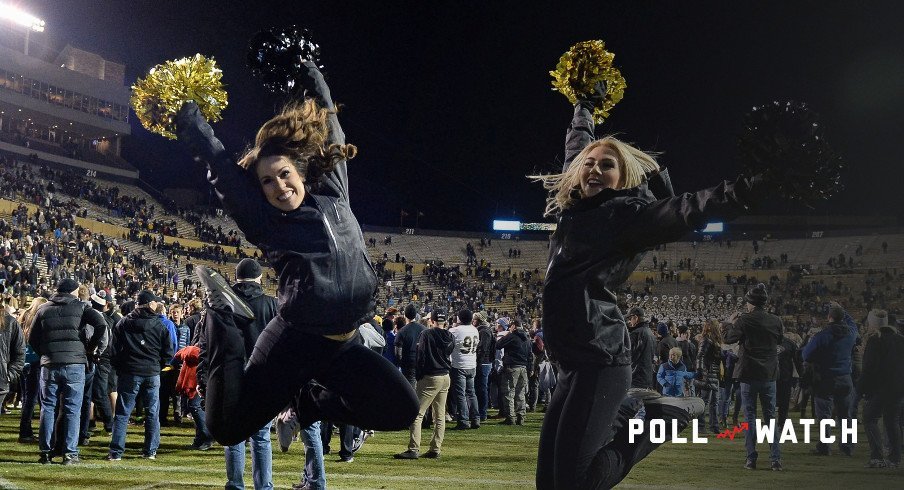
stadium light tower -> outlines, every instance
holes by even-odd
[[[31,31],[40,32],[44,32],[45,21],[23,11],[17,7],[6,3],[0,3],[0,18],[7,20],[25,28],[25,43],[24,54],[28,55],[29,43],[29,36]]]

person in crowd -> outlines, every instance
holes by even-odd
[[[425,326],[416,321],[418,312],[417,307],[413,304],[408,304],[404,310],[404,316],[407,321],[406,325],[399,329],[394,340],[394,349],[401,371],[412,387],[416,387],[417,381],[415,374],[416,369],[417,344],[420,334],[425,330]]]
[[[25,362],[21,379],[21,392],[22,404],[18,437],[18,443],[27,444],[38,442],[38,439],[34,437],[34,429],[32,423],[35,405],[39,399],[39,378],[41,369],[40,356],[29,343],[25,341]],[[23,339],[28,339],[39,307],[47,302],[47,298],[39,297],[33,299],[28,309],[22,311],[19,316],[18,321],[23,331]]]
[[[632,372],[631,383],[631,388],[654,389],[653,381],[654,377],[653,359],[656,342],[649,324],[645,319],[645,311],[640,307],[632,307],[625,318],[628,326],[631,345],[631,368]]]
[[[509,333],[496,343],[496,348],[504,352],[503,359],[504,381],[507,387],[505,400],[508,416],[500,423],[504,425],[523,425],[526,409],[527,371],[527,367],[533,364],[532,344],[528,333],[523,329],[519,320],[513,319],[509,325]]]
[[[777,402],[778,426],[783,427],[787,419],[790,406],[791,394],[802,369],[801,358],[798,351],[801,340],[799,335],[791,331],[785,331],[778,349],[778,356],[779,370],[776,387],[777,387]]]
[[[15,388],[18,384],[25,364],[25,341],[19,321],[3,308],[0,312],[0,407],[4,406],[4,400],[10,391],[11,386]]]
[[[659,323],[657,327],[657,333],[659,336],[659,341],[657,347],[657,355],[660,364],[665,363],[668,359],[669,353],[671,349],[678,346],[677,340],[673,336],[674,330],[674,324],[671,320],[666,323]]]
[[[657,374],[657,379],[659,383],[663,388],[663,394],[672,397],[685,397],[685,380],[692,379],[696,376],[696,372],[688,371],[682,360],[682,351],[680,347],[675,347],[670,350],[667,362],[660,365]]]
[[[159,394],[160,406],[159,414],[160,422],[160,426],[165,427],[170,426],[169,415],[168,417],[170,407],[173,407],[173,420],[176,425],[181,424],[181,415],[178,411],[178,396],[175,389],[178,376],[178,367],[173,365],[172,359],[170,359],[165,367],[164,365],[160,375],[160,390]],[[167,330],[169,337],[171,352],[175,353],[178,349],[178,331],[176,326],[170,319],[167,314],[167,307],[161,302],[157,304],[156,311]]]
[[[852,352],[857,339],[857,327],[853,320],[838,303],[832,303],[829,309],[827,326],[811,338],[802,351],[803,360],[813,365],[814,369],[813,394],[817,420],[822,420],[834,418],[838,421],[851,418],[849,412],[853,386],[851,377],[852,369]],[[840,451],[847,456],[852,456],[853,447],[850,441],[846,442],[838,436]],[[826,455],[830,453],[829,445],[819,440],[813,452],[818,455]]]
[[[235,294],[244,301],[255,315],[251,322],[241,323],[246,359],[251,357],[256,343],[262,332],[277,313],[277,299],[264,293],[261,283],[263,272],[259,263],[251,258],[244,258],[237,265],[235,271],[236,283],[231,287]],[[251,436],[252,474],[255,490],[273,489],[272,472],[272,452],[270,430],[272,422],[269,421]],[[244,474],[246,445],[244,440],[234,445],[225,447],[227,483],[225,488],[239,490],[244,489]],[[208,353],[203,349],[199,355],[209,364]],[[206,347],[207,343],[201,343]]]
[[[495,353],[495,336],[484,312],[474,312],[472,322],[478,332],[477,360],[478,368],[475,379],[475,388],[480,422],[487,421],[490,397],[489,392],[489,378],[492,370]]]
[[[115,325],[113,318],[107,314],[111,309],[112,303],[107,301],[106,296],[102,290],[90,296],[90,300],[93,308],[101,312],[107,324],[107,335],[110,339],[105,349],[96,356],[94,379],[92,385],[91,399],[95,409],[96,417],[100,419],[105,432],[111,433],[114,414],[110,400],[110,391],[109,387],[112,368],[111,364],[112,346],[112,330]]]
[[[396,331],[395,326],[395,319],[398,315],[398,309],[394,307],[390,307],[385,312],[381,325],[384,338],[385,347],[383,350],[383,356],[394,365],[398,365],[394,347]]]
[[[697,364],[697,353],[698,349],[692,340],[689,326],[685,324],[677,327],[678,333],[676,341],[682,352],[682,362],[687,367],[693,370]],[[691,383],[691,394],[694,395],[695,391]]]
[[[696,373],[701,388],[698,392],[706,403],[709,414],[709,427],[712,433],[716,434],[720,432],[718,409],[720,405],[720,388],[722,381],[722,348],[723,340],[720,321],[712,317],[704,323],[697,358]],[[704,414],[700,414],[701,427],[705,427]]]
[[[149,290],[142,290],[135,301],[135,308],[116,325],[113,334],[113,350],[111,362],[117,372],[118,392],[111,443],[107,460],[119,462],[124,454],[127,426],[138,396],[143,397],[146,413],[144,421],[145,433],[142,457],[155,460],[160,443],[159,395],[161,369],[169,363],[174,356],[170,334],[156,310],[162,299]]]
[[[453,398],[456,411],[457,424],[452,430],[478,429],[481,425],[475,390],[475,381],[477,366],[477,349],[479,345],[479,334],[476,328],[472,325],[473,313],[466,308],[457,312],[457,324],[449,329],[455,340],[455,345],[451,357],[452,370],[451,374]]]
[[[237,323],[251,322],[253,315],[219,275],[199,266],[199,279],[208,290],[208,389],[206,396],[208,428],[220,444],[233,445],[255,433],[293,401],[302,427],[323,419],[379,430],[397,430],[409,426],[417,413],[419,400],[409,384],[392,364],[354,340],[359,326],[373,317],[378,280],[366,251],[362,233],[349,204],[347,160],[355,156],[357,148],[347,144],[326,82],[315,64],[307,61],[294,79],[295,94],[307,98],[291,103],[259,129],[254,145],[236,165],[192,101],[184,104],[176,117],[176,134],[194,156],[207,164],[209,179],[227,211],[250,242],[263,251],[279,276],[279,313],[264,329],[248,363]]]
[[[418,337],[416,363],[417,391],[420,402],[419,411],[410,427],[408,450],[394,455],[396,459],[440,458],[445,430],[447,397],[451,382],[449,375],[451,368],[451,356],[455,346],[455,339],[448,330],[446,311],[441,308],[435,308],[430,312],[429,328]],[[428,409],[432,409],[434,420],[432,437],[429,451],[420,455],[421,432],[421,423]]]
[[[773,420],[776,416],[776,380],[778,376],[778,346],[782,340],[784,331],[781,319],[765,311],[768,295],[764,284],[760,283],[745,294],[746,313],[742,314],[735,313],[729,320],[732,325],[724,340],[730,344],[736,342],[740,343],[739,360],[735,369],[740,385],[741,398],[748,427],[745,431],[745,444],[747,455],[745,469],[755,470],[758,457],[756,449],[756,426],[754,422],[757,418],[756,402],[759,398],[762,408],[764,421]],[[770,444],[771,470],[782,471],[781,452],[777,437]]]
[[[100,345],[107,324],[100,313],[78,300],[75,294],[80,286],[77,281],[67,278],[59,282],[54,296],[38,309],[27,341],[41,357],[41,391],[40,440],[40,463],[47,464],[51,462],[52,441],[58,400],[62,410],[65,433],[56,435],[63,440],[63,464],[68,465],[81,463],[77,446],[79,434],[80,414],[85,378],[85,370],[89,361],[88,354]]]
[[[901,361],[904,357],[904,337],[894,327],[889,325],[887,313],[883,310],[873,310],[877,312],[868,323],[866,346],[863,356],[863,367],[857,390],[866,397],[863,416],[870,452],[867,468],[900,468],[902,461],[901,415],[904,410],[904,376],[901,376]],[[884,423],[881,430],[879,425],[880,417]],[[887,458],[882,450],[888,448]]]
[[[543,339],[542,323],[540,318],[534,318],[531,323],[531,329],[529,333],[531,338],[532,356],[532,364],[529,370],[528,377],[527,404],[527,412],[535,412],[538,401],[548,405],[549,399],[550,391],[541,389],[541,385],[542,367],[544,362],[548,361],[548,357],[545,350],[545,343]]]

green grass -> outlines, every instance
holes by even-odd
[[[476,488],[518,489],[532,488],[541,415],[531,413],[524,427],[501,426],[491,419],[479,431],[446,431],[441,460],[395,461],[391,455],[406,449],[408,432],[380,433],[368,441],[352,463],[339,463],[335,454],[326,457],[328,488],[445,489]],[[192,442],[193,430],[189,423],[177,428],[162,428],[161,445],[156,462],[141,459],[142,428],[130,426],[126,452],[121,462],[104,461],[110,437],[101,432],[95,434],[89,446],[81,449],[83,464],[75,467],[37,464],[38,446],[17,444],[18,410],[0,418],[0,488],[15,487],[24,489],[193,488],[223,488],[225,477],[222,447],[216,446],[206,453],[184,449]],[[777,473],[767,470],[749,471],[743,470],[744,454],[743,435],[733,441],[710,437],[707,445],[666,444],[634,468],[620,488],[660,487],[667,488],[900,488],[904,487],[904,471],[868,470],[863,468],[868,450],[861,424],[855,458],[809,456],[812,445],[788,444],[782,446],[785,472]],[[303,460],[302,444],[295,442],[287,453],[280,453],[274,437],[274,483],[279,488],[288,488],[298,480]],[[250,455],[247,459],[246,483],[251,489]],[[424,431],[425,447],[430,433]],[[335,450],[338,441],[335,436],[332,444]],[[769,454],[765,445],[760,454]]]

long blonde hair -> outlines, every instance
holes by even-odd
[[[332,171],[341,161],[354,158],[358,149],[352,144],[326,144],[329,133],[329,115],[335,112],[318,106],[312,98],[301,102],[294,102],[285,106],[281,112],[263,124],[256,136],[254,146],[245,152],[238,164],[248,171],[255,172],[257,163],[264,158],[272,156],[285,156],[293,162],[299,174],[304,178],[306,183],[316,184],[322,176]]]
[[[543,187],[549,192],[544,215],[548,217],[557,215],[572,206],[581,199],[580,192],[580,172],[590,152],[599,146],[605,146],[614,151],[619,165],[620,179],[617,189],[622,189],[636,187],[644,181],[646,174],[659,171],[660,167],[654,155],[638,149],[612,136],[606,136],[587,145],[573,160],[565,172],[556,174],[526,176],[531,180],[542,183]]]
[[[35,316],[40,306],[48,302],[48,299],[40,296],[33,299],[28,309],[21,312],[18,318],[18,322],[23,330],[24,337],[27,341]]]

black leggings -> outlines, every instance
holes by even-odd
[[[295,399],[302,408],[298,416],[306,421],[327,420],[375,430],[399,430],[409,427],[419,410],[418,398],[408,382],[392,364],[380,355],[362,345],[357,338],[343,342],[304,332],[276,319],[272,320],[260,335],[246,366],[244,360],[244,342],[233,315],[208,309],[205,324],[208,336],[206,358],[208,377],[206,423],[213,437],[224,446],[238,443],[255,433]]]
[[[634,460],[634,454],[629,446],[614,439],[613,425],[631,382],[631,366],[603,366],[573,371],[560,367],[558,371],[557,384],[548,406],[541,430],[537,468],[536,483],[538,489],[566,489],[609,488],[622,479]]]

